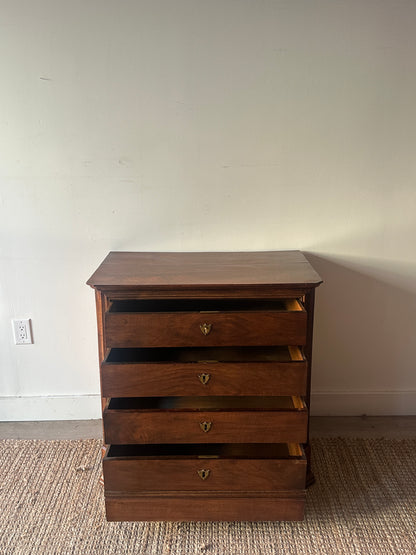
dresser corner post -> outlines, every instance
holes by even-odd
[[[312,470],[311,459],[311,451],[309,434],[310,422],[310,410],[311,388],[312,355],[313,333],[314,316],[315,294],[315,288],[309,288],[305,294],[305,308],[307,312],[307,337],[306,344],[304,349],[308,365],[307,383],[306,402],[308,410],[308,419],[307,442],[304,447],[307,462],[306,487],[313,485],[315,481],[315,478]]]
[[[98,346],[99,366],[101,405],[101,413],[103,414],[108,399],[102,396],[102,378],[101,365],[104,360],[106,351],[104,331],[104,315],[108,305],[108,300],[105,294],[97,289],[95,289],[96,310],[97,324]],[[103,443],[102,450],[102,457],[103,457],[107,446]],[[104,436],[104,427],[103,429],[103,438]]]
[[[99,366],[100,370],[99,374],[100,378],[101,411],[102,415],[108,399],[102,397],[102,386],[101,365],[105,357],[104,325],[104,314],[107,304],[107,298],[103,292],[95,289],[96,312],[97,324],[98,346]],[[101,447],[101,459],[103,459],[106,453],[107,447],[108,446],[103,443]],[[99,485],[104,486],[104,479],[103,472],[101,472],[99,480]],[[104,425],[102,421],[103,437],[104,439]]]

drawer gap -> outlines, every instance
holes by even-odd
[[[109,401],[108,410],[115,410],[119,411],[130,410],[151,411],[168,410],[173,411],[177,410],[182,411],[218,411],[237,410],[241,411],[288,410],[306,410],[304,402],[299,396],[284,396],[268,397],[242,396],[238,397],[226,396],[208,396],[199,398],[191,397],[135,397],[113,398]]]
[[[112,445],[108,447],[106,454],[107,459],[121,458],[160,459],[208,459],[212,458],[219,459],[227,458],[232,459],[304,459],[305,457],[301,444],[287,444],[283,443],[273,444],[239,444],[227,443],[225,444],[175,444],[135,445]]]
[[[305,361],[301,348],[297,346],[277,346],[275,347],[228,347],[194,348],[190,347],[176,348],[112,348],[106,358],[105,363],[125,363],[170,362],[193,363],[204,362],[208,363],[223,362],[282,362]]]
[[[129,299],[115,300],[111,301],[108,311],[120,313],[131,312],[192,312],[213,313],[225,311],[227,312],[254,311],[287,311],[291,312],[296,311],[305,311],[300,299],[294,298],[286,299],[282,299],[178,299]]]

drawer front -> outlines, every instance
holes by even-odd
[[[218,313],[201,313],[187,312],[155,313],[137,312],[127,313],[107,312],[105,316],[105,340],[107,348],[149,347],[222,346],[244,345],[248,346],[265,345],[306,345],[306,336],[307,316],[305,311],[258,311]]]
[[[105,444],[177,443],[223,443],[232,442],[277,443],[288,442],[305,443],[307,439],[307,409],[302,410],[260,411],[207,411],[193,412],[171,411],[159,411],[111,410],[105,409],[104,414]]]
[[[300,489],[305,489],[306,469],[306,460],[300,445],[294,445],[298,452],[296,457],[284,459],[228,458],[187,458],[181,455],[182,451],[179,445],[177,449],[178,459],[172,458],[110,457],[106,456],[103,461],[105,491],[139,492],[144,491],[272,491]]]
[[[231,396],[242,395],[246,396],[283,395],[305,395],[307,384],[307,361],[294,361],[286,363],[273,362],[209,363],[144,363],[135,364],[125,363],[121,364],[107,363],[102,363],[102,391],[104,397],[159,396],[208,396],[212,395]]]

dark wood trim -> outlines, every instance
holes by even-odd
[[[307,340],[304,348],[304,352],[308,363],[307,384],[306,404],[308,408],[309,415],[310,413],[311,386],[312,364],[313,331],[314,317],[315,293],[315,289],[311,289],[306,293],[305,298],[304,305],[307,312]],[[316,481],[312,470],[311,457],[311,450],[309,440],[309,435],[310,419],[308,419],[307,442],[304,447],[308,463],[307,468],[307,474],[306,483],[308,487]]]
[[[105,313],[107,308],[105,294],[97,290],[95,291],[96,307],[97,326],[98,344],[98,349],[99,365],[101,365],[105,358],[106,354],[105,344],[104,323],[104,319]],[[105,398],[102,397],[101,402],[102,411],[104,410],[106,402]],[[100,387],[102,392],[102,376],[100,370]]]
[[[106,515],[108,521],[176,521],[181,520],[192,521],[299,521],[304,519],[305,494],[297,496],[279,497],[252,496],[230,497],[194,497],[187,495],[183,497],[114,497],[106,496]]]
[[[285,288],[270,285],[263,288],[253,287],[236,287],[232,289],[221,287],[203,288],[203,289],[195,287],[191,288],[175,288],[159,287],[147,288],[143,287],[139,288],[132,288],[96,287],[101,291],[110,299],[172,299],[189,299],[187,298],[198,299],[253,298],[264,299],[293,298],[297,298],[302,297],[305,293],[305,287],[294,288],[293,286]]]

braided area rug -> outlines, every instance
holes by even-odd
[[[103,489],[99,484],[100,470],[100,440],[63,441],[0,440],[0,551],[1,555],[100,554],[146,554],[150,555],[185,554],[267,555],[284,554],[416,554],[416,439],[393,440],[387,439],[354,439],[330,438],[313,440],[313,465],[317,483],[308,490],[305,521],[297,523],[286,522],[148,523],[107,523],[104,514]]]

